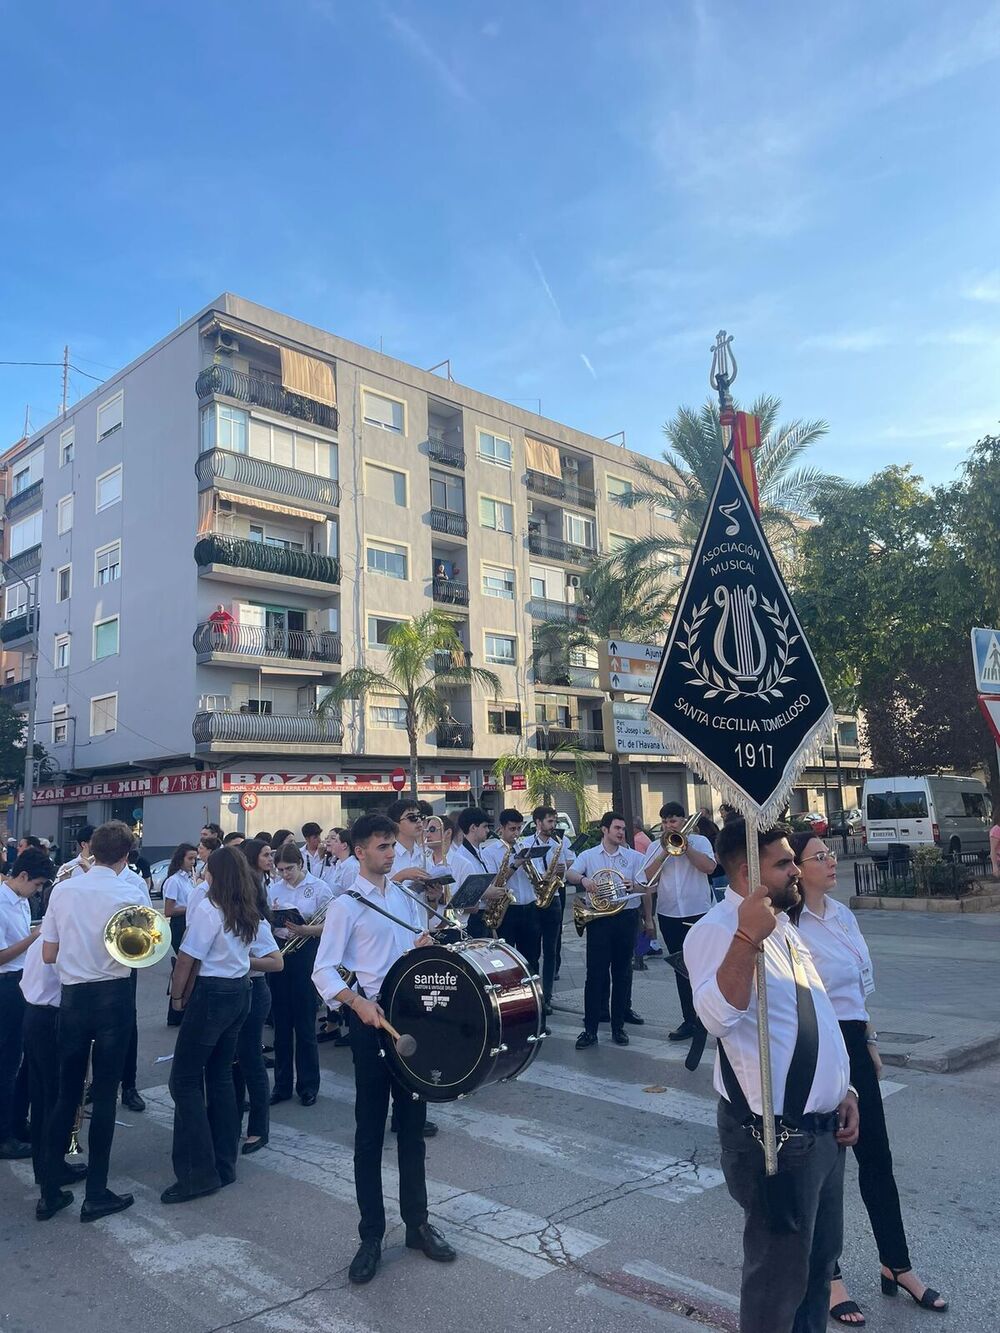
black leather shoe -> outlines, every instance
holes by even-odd
[[[246,1141],[242,1146],[241,1151],[242,1155],[250,1155],[260,1150],[266,1146],[268,1142],[268,1138],[265,1136],[250,1141]]]
[[[694,1036],[697,1029],[695,1024],[685,1020],[676,1030],[672,1031],[668,1034],[668,1040],[675,1042],[688,1041]]]
[[[36,1220],[41,1221],[49,1220],[60,1211],[73,1203],[74,1195],[69,1190],[61,1190],[57,1195],[46,1198],[41,1198],[37,1201],[35,1211]]]
[[[216,1186],[194,1191],[185,1190],[178,1181],[161,1192],[160,1201],[166,1205],[181,1203],[214,1194],[222,1186]]]
[[[132,1206],[135,1197],[131,1194],[118,1195],[109,1190],[100,1199],[96,1200],[85,1199],[81,1209],[80,1220],[84,1223],[91,1222],[110,1215],[123,1211]]]
[[[282,1093],[275,1089],[270,1096],[269,1103],[272,1106],[291,1100],[293,1094],[289,1093]]]
[[[406,1229],[405,1244],[407,1248],[422,1250],[426,1257],[437,1262],[452,1262],[457,1258],[456,1252],[447,1242],[438,1230],[426,1221],[421,1226]]]
[[[141,1113],[145,1111],[146,1107],[146,1103],[135,1087],[122,1089],[121,1099],[122,1105],[128,1109],[136,1113]]]
[[[575,1046],[577,1050],[583,1050],[598,1043],[598,1039],[596,1033],[585,1031],[578,1036]]]
[[[634,1009],[630,1009],[625,1013],[624,1020],[625,1023],[639,1026],[644,1025],[645,1021]]]
[[[621,1046],[627,1046],[629,1043],[629,1037],[623,1028],[613,1030],[612,1037],[615,1044]]]
[[[301,1105],[308,1107],[313,1106],[317,1100],[317,1094],[313,1092],[309,1092],[301,1095],[299,1100],[300,1100]]]
[[[18,1160],[27,1158],[32,1155],[31,1144],[12,1137],[0,1142],[0,1160]]]
[[[377,1240],[364,1240],[361,1244],[350,1265],[348,1274],[349,1280],[352,1284],[361,1285],[370,1282],[375,1275],[379,1266],[381,1255],[381,1242]]]
[[[72,1163],[65,1163],[58,1179],[59,1185],[70,1185],[84,1180],[87,1176],[88,1168],[86,1163],[78,1162]]]

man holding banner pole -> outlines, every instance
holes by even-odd
[[[843,1148],[857,1138],[857,1105],[847,1086],[848,1060],[833,1012],[804,944],[780,913],[797,901],[797,869],[783,829],[774,827],[799,773],[834,721],[830,700],[760,522],[753,449],[760,441],[757,418],[735,411],[730,392],[737,370],[729,336],[721,332],[714,345],[710,382],[719,395],[723,450],[720,470],[681,592],[650,701],[650,720],[672,752],[703,776],[741,816],[721,832],[714,854],[729,874],[732,888],[688,933],[683,949],[698,1017],[719,1040],[716,1071],[724,1172],[731,1193],[745,1213],[740,1333],[820,1333],[827,1325],[829,1286],[842,1234]]]

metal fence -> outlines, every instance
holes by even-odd
[[[967,892],[974,879],[992,876],[989,852],[968,852],[944,856],[939,860],[913,860],[909,847],[900,846],[898,850],[890,852],[886,859],[857,861],[854,866],[855,896],[920,897],[955,897]]]

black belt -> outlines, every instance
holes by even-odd
[[[817,1134],[833,1132],[839,1128],[839,1112],[836,1111],[805,1113],[798,1118],[795,1126],[785,1124],[780,1115],[775,1117],[776,1136],[780,1139],[783,1132],[795,1133],[796,1131]],[[745,1128],[759,1131],[762,1125],[762,1116],[754,1114],[738,1122]],[[730,1102],[724,1101],[725,1108],[736,1119],[738,1118]]]
[[[10,981],[12,983],[19,984],[23,973],[23,969],[9,970],[4,972],[0,972],[0,984]]]

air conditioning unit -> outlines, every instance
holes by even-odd
[[[215,331],[213,341],[213,349],[217,352],[231,355],[232,354],[239,351],[239,345],[237,340],[233,334],[225,330],[220,329]]]
[[[581,576],[574,574],[569,574],[567,577],[567,585],[569,588],[578,589],[581,585]]]

